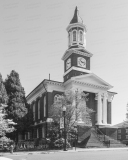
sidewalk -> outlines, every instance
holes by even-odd
[[[17,155],[26,154],[26,155],[33,154],[45,154],[60,153],[65,153],[69,152],[67,153],[78,152],[85,152],[100,151],[108,151],[123,150],[128,150],[128,147],[123,147],[125,148],[76,148],[76,151],[75,148],[65,151],[61,150],[52,150],[38,151],[24,151],[20,152],[22,151],[18,152],[14,152],[13,155]],[[0,152],[0,156],[9,155],[12,153],[6,152]]]

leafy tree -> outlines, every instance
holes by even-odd
[[[4,82],[6,90],[7,90],[7,94],[9,98],[8,101],[8,107],[6,109],[8,116],[8,118],[14,119],[12,120],[16,123],[17,123],[15,134],[18,136],[18,132],[21,132],[26,130],[27,128],[28,130],[28,125],[29,127],[31,122],[32,124],[31,118],[32,120],[32,115],[29,109],[29,105],[28,105],[25,97],[25,93],[24,89],[21,84],[20,81],[19,75],[16,71],[12,70],[10,74],[11,75],[8,75]]]
[[[78,92],[78,90],[74,93],[71,91],[66,92],[62,95],[58,95],[58,97],[55,97],[54,103],[51,107],[49,111],[49,118],[50,116],[53,120],[53,126],[55,122],[56,123],[58,124],[58,127],[53,127],[57,134],[59,131],[59,126],[60,120],[63,120],[63,108],[65,105],[66,109],[65,119],[66,127],[66,132],[68,133],[75,132],[76,128],[76,126],[80,125],[84,125],[88,126],[92,125],[91,120],[91,113],[95,112],[94,111],[86,106],[86,101],[88,101],[87,95],[88,97],[89,93],[86,94],[82,92]]]
[[[2,77],[0,73],[0,141],[6,140],[7,142],[8,138],[6,137],[6,133],[9,133],[14,131],[16,129],[12,126],[16,124],[11,120],[6,118],[6,114],[5,107],[7,107],[6,103],[8,99],[5,87],[3,83]]]

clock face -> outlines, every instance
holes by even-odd
[[[69,58],[66,62],[66,70],[70,68],[71,66],[71,58]]]
[[[86,59],[85,59],[82,57],[78,57],[77,60],[77,65],[83,68],[86,68]]]

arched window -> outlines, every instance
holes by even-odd
[[[44,117],[46,117],[46,96],[44,96]]]
[[[35,122],[35,102],[33,105],[33,119]]]
[[[40,119],[40,100],[38,100],[38,119]]]
[[[83,32],[81,30],[79,33],[79,41],[83,43]]]
[[[76,36],[76,31],[73,31],[73,42],[77,40],[77,36],[76,38],[77,34]]]
[[[61,97],[59,94],[56,94],[54,97],[54,103],[59,102]]]
[[[70,33],[69,31],[68,38],[68,44],[69,46],[71,41],[70,40]]]

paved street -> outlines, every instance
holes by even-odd
[[[96,151],[80,152],[63,152],[51,153],[47,154],[49,153],[43,154],[45,153],[41,154],[37,153],[31,154],[33,153],[29,154],[25,153],[26,154],[21,153],[23,154],[11,155],[5,155],[5,157],[10,158],[14,160],[39,160],[43,159],[48,160],[85,160],[83,159],[90,160],[127,160],[128,158],[128,150],[110,150],[106,151]],[[0,157],[0,160],[2,160],[2,157]]]

